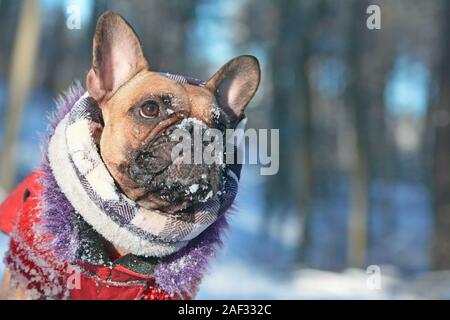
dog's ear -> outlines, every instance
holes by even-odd
[[[99,102],[106,98],[110,98],[119,87],[139,72],[148,68],[148,63],[144,56],[140,41],[131,26],[121,16],[109,11],[101,15],[97,23],[96,31],[93,40],[93,59],[92,66],[87,75],[86,82],[87,88],[90,95]]]
[[[244,112],[245,108],[254,95],[258,87],[260,80],[260,69],[258,61],[254,56],[244,55],[233,59],[223,66],[207,83],[206,87],[213,92],[220,106],[227,116],[227,127],[234,128],[238,122],[244,117]]]

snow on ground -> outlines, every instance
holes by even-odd
[[[371,289],[367,284],[368,275],[362,270],[350,269],[341,273],[324,271],[313,269],[302,269],[289,278],[277,278],[242,263],[230,262],[215,267],[211,277],[207,277],[202,284],[198,299],[205,299],[378,299],[407,298],[411,296],[401,292],[394,292],[395,288],[400,286],[401,282],[395,278],[386,275],[381,278],[381,289],[377,290]]]
[[[286,299],[290,300],[295,299],[450,299],[450,271],[432,272],[427,272],[411,277],[402,277],[393,267],[381,265],[380,288],[371,286],[370,276],[365,270],[357,269],[347,269],[341,272],[333,272],[314,269],[302,269],[287,278],[277,277],[261,271],[244,263],[234,262],[222,262],[215,265],[212,272],[203,282],[197,299]]]

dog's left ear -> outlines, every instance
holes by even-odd
[[[93,41],[93,59],[92,66],[87,75],[86,82],[87,88],[90,95],[99,102],[112,96],[119,87],[129,80],[139,72],[148,68],[148,63],[144,56],[140,41],[131,26],[119,15],[109,11],[101,15],[98,21]]]
[[[220,106],[227,116],[226,125],[229,128],[234,128],[237,124],[244,116],[244,110],[254,95],[258,87],[260,80],[260,69],[258,61],[254,56],[244,55],[233,59],[226,64],[207,82],[206,87],[213,92]]]

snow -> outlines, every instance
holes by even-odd
[[[176,125],[176,127],[181,129],[185,129],[189,128],[193,126],[197,126],[201,128],[208,128],[205,123],[195,118],[184,118],[180,123]]]
[[[219,120],[220,118],[221,113],[219,107],[215,105],[213,105],[211,109],[211,111],[215,120]]]
[[[204,279],[197,299],[342,299],[450,299],[450,271],[424,273],[410,278],[400,276],[394,267],[386,266],[381,266],[382,274],[379,289],[373,288],[367,285],[368,275],[365,270],[357,269],[346,269],[341,272],[335,272],[312,269],[301,269],[290,277],[275,277],[243,262],[232,261],[218,263],[214,268],[210,276]]]
[[[214,191],[210,190],[203,199],[200,200],[201,202],[205,202],[213,197],[213,192]]]
[[[367,275],[363,270],[350,269],[340,273],[309,269],[300,270],[290,278],[274,277],[242,263],[236,262],[230,262],[216,266],[213,272],[221,275],[214,278],[206,278],[200,290],[199,299],[315,299],[376,299],[391,298],[393,288],[398,285],[399,280],[386,276],[382,278],[383,285],[381,290],[374,290],[366,287]],[[407,297],[407,295],[400,294],[396,297]]]
[[[189,187],[189,191],[192,195],[193,194],[198,191],[199,187],[199,184],[194,184]]]

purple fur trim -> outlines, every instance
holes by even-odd
[[[52,247],[54,248],[56,255],[64,261],[74,261],[79,243],[75,220],[75,213],[74,209],[66,197],[61,191],[52,173],[49,163],[47,151],[49,142],[58,124],[71,109],[76,102],[85,92],[83,88],[79,83],[75,83],[72,87],[67,90],[64,95],[59,97],[57,101],[57,110],[50,119],[48,128],[42,142],[44,158],[40,169],[45,173],[41,181],[44,188],[44,198],[43,203],[44,209],[42,217],[44,231],[45,230],[53,236]]]
[[[215,255],[215,248],[222,245],[221,235],[228,226],[228,222],[224,213],[218,220],[196,238],[191,241],[186,247],[175,253],[165,258],[157,267],[155,271],[155,280],[162,289],[170,294],[177,294],[188,293],[191,297],[195,296],[195,291],[208,267],[209,258]]]
[[[50,120],[50,124],[42,142],[44,158],[41,169],[45,174],[41,181],[44,187],[44,195],[42,220],[44,230],[53,236],[52,247],[58,257],[64,261],[71,262],[75,260],[79,244],[78,232],[76,228],[75,217],[75,210],[60,189],[52,173],[49,163],[47,152],[48,144],[58,124],[86,91],[78,82],[57,100],[57,110]],[[179,251],[162,259],[161,263],[155,269],[155,280],[160,287],[170,294],[179,294],[188,293],[191,297],[195,297],[195,291],[208,267],[208,261],[210,257],[214,256],[217,246],[222,246],[221,235],[228,226],[226,215],[222,214],[219,219],[185,247]]]

